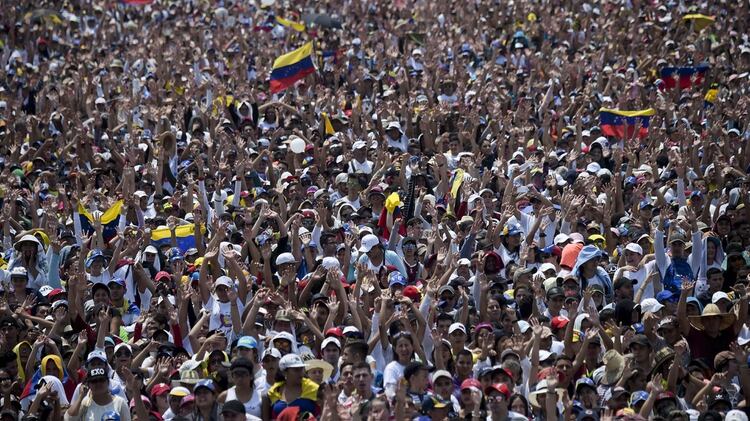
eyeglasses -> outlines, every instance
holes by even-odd
[[[497,396],[489,396],[487,397],[487,401],[491,403],[494,402],[502,402],[504,399],[505,398],[501,395]]]

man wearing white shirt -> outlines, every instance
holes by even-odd
[[[623,268],[618,269],[618,272],[622,271],[622,276],[634,281],[633,290],[637,292],[641,287],[648,276],[654,269],[655,261],[653,260],[642,265],[643,251],[642,247],[636,243],[630,243],[625,246],[624,253],[625,261],[627,266],[638,269],[634,271]],[[640,299],[655,298],[655,293],[653,283],[649,283],[645,288]],[[615,278],[619,275],[615,273]]]

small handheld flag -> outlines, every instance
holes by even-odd
[[[284,90],[293,85],[295,82],[316,71],[313,61],[313,46],[311,41],[301,47],[291,52],[278,57],[274,62],[270,80],[270,89],[273,94]]]
[[[633,135],[637,121],[640,121],[641,125],[638,135],[640,139],[648,135],[648,131],[650,116],[655,115],[655,110],[651,108],[643,110],[629,111],[602,108],[600,111],[600,126],[602,133],[606,136],[611,136],[620,138],[629,137]]]

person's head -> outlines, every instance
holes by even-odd
[[[169,393],[171,390],[170,386],[164,383],[160,383],[155,385],[151,389],[151,401],[154,405],[155,409],[162,413],[169,409]]]
[[[116,368],[123,367],[129,367],[132,361],[133,353],[132,349],[129,344],[125,343],[121,343],[116,345],[114,349],[114,364]]]
[[[240,357],[232,361],[230,368],[230,375],[233,383],[240,388],[246,390],[253,387],[253,378],[254,370],[253,363],[249,360],[243,357]]]
[[[194,388],[195,404],[198,409],[204,409],[211,408],[215,401],[216,387],[213,380],[209,379],[201,379],[196,384]]]
[[[528,401],[524,395],[518,394],[512,394],[509,400],[509,409],[514,412],[521,414],[526,417],[530,419],[530,411]]]
[[[581,402],[584,408],[589,409],[597,408],[599,399],[594,381],[587,377],[583,377],[576,382],[575,393],[576,399]]]
[[[225,303],[229,302],[229,293],[230,289],[234,289],[234,283],[230,277],[226,276],[219,276],[214,283],[214,291],[217,298],[219,302]],[[197,396],[196,399],[197,402]]]
[[[410,332],[402,331],[393,336],[393,343],[397,360],[403,364],[410,362],[414,353],[414,346],[412,338]]]
[[[287,384],[298,385],[300,384],[304,375],[305,364],[297,354],[288,354],[283,356],[279,362],[279,369],[284,377]]]
[[[339,338],[335,337],[328,337],[322,342],[321,347],[321,355],[323,359],[335,367],[338,363],[339,359],[341,355],[341,342]]]
[[[712,294],[722,290],[724,283],[724,276],[723,271],[719,268],[714,267],[706,270],[706,276],[708,287],[708,292]]]
[[[404,369],[404,378],[408,384],[408,390],[414,392],[422,392],[427,388],[429,379],[428,375],[429,371],[427,366],[420,362],[410,362]]]
[[[99,367],[100,368],[93,368],[89,369],[86,378],[86,383],[90,390],[93,396],[101,396],[109,393],[109,376],[108,369]]]
[[[359,362],[351,366],[351,373],[355,387],[359,394],[365,394],[362,396],[367,396],[371,390],[373,379],[372,371],[369,365],[365,362]]]
[[[245,421],[247,418],[246,409],[244,405],[240,400],[234,399],[225,402],[222,407],[221,410],[222,421]]]
[[[492,414],[497,412],[508,408],[511,393],[509,387],[505,384],[494,384],[484,390],[489,410]]]
[[[356,363],[365,361],[368,354],[368,348],[367,344],[363,341],[347,340],[346,344],[343,349],[342,356],[343,361],[347,362]]]
[[[111,300],[115,302],[119,302],[123,298],[126,291],[126,286],[125,281],[121,278],[117,277],[110,280],[107,285],[109,288],[110,296]]]
[[[172,388],[169,392],[168,397],[168,401],[169,407],[174,414],[179,414],[182,399],[190,394],[190,391],[185,387],[181,386],[177,386]]]

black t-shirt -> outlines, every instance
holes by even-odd
[[[691,350],[692,358],[704,361],[707,365],[713,369],[714,358],[718,353],[729,349],[730,343],[736,340],[736,336],[733,325],[722,331],[718,337],[710,337],[703,331],[691,326],[690,331],[686,338]]]

